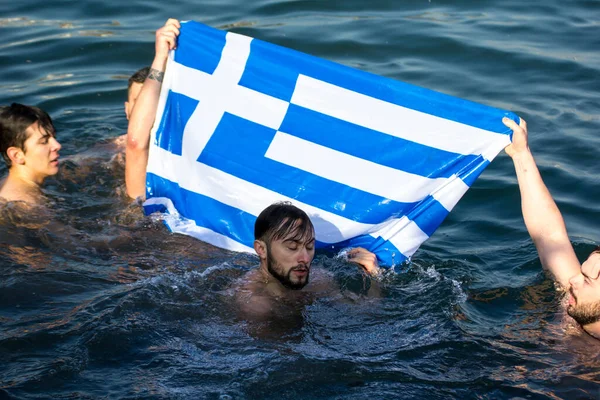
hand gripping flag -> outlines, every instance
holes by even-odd
[[[254,220],[264,208],[277,201],[289,201],[308,213],[315,227],[317,248],[339,249],[361,246],[375,253],[382,264],[392,266],[404,262],[429,238],[483,170],[510,141],[511,131],[502,124],[501,118],[506,115],[518,122],[514,114],[358,70],[238,34],[221,31],[193,21],[182,24],[177,49],[170,54],[160,96],[158,111],[152,132],[147,174],[146,214],[160,210],[170,215],[164,220],[172,231],[191,235],[210,244],[231,250],[252,252]]]

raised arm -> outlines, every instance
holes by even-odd
[[[568,287],[570,278],[580,273],[580,264],[569,239],[563,218],[555,202],[543,181],[528,145],[527,130],[526,122],[522,119],[520,125],[505,117],[503,123],[513,130],[513,142],[505,149],[507,154],[513,159],[521,195],[522,212],[526,227],[537,249],[542,265],[550,271],[564,288]]]
[[[163,77],[168,57],[169,50],[176,48],[177,37],[179,34],[180,22],[174,19],[169,19],[164,26],[156,31],[155,57],[148,76],[143,85],[130,116],[127,135],[125,178],[127,193],[131,198],[145,197],[146,170],[148,158],[150,133],[155,119]]]

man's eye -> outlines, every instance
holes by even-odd
[[[293,251],[297,250],[297,246],[288,246],[288,249]]]

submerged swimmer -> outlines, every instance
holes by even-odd
[[[59,151],[62,147],[56,138],[56,132],[51,117],[43,110],[37,107],[14,103],[9,106],[0,107],[0,151],[9,170],[8,176],[0,185],[0,197],[6,201],[21,201],[31,204],[40,204],[42,197],[41,186],[46,178],[57,174],[59,170]],[[149,66],[135,72],[128,80],[128,98],[124,105],[125,114],[128,120],[149,71]],[[100,144],[89,151],[69,158],[74,161],[78,161],[100,152],[104,155],[107,145]],[[122,135],[109,143],[109,150],[114,152],[113,143],[117,146],[117,152],[125,146],[127,135]]]
[[[551,272],[556,280],[567,292],[566,312],[580,325],[583,330],[600,341],[600,246],[594,250],[583,264],[580,264],[568,236],[563,218],[556,204],[543,181],[528,145],[527,126],[523,119],[519,125],[506,118],[502,121],[514,131],[513,142],[506,149],[507,154],[511,157],[514,163],[522,200],[522,212],[527,229],[537,249],[542,265]]]
[[[56,139],[56,132],[50,116],[44,111],[37,107],[14,103],[9,106],[0,107],[0,151],[9,170],[8,176],[0,187],[0,197],[7,201],[22,201],[33,204],[39,203],[42,199],[41,186],[47,177],[57,174],[59,169],[59,152],[61,145]]]
[[[315,255],[315,232],[312,222],[306,213],[290,203],[283,202],[270,205],[260,213],[256,220],[254,230],[255,241],[253,246],[260,259],[259,267],[246,275],[238,288],[237,299],[241,309],[246,316],[269,316],[284,300],[295,300],[307,293],[330,293],[333,288],[331,278],[318,268],[313,270],[312,262]],[[348,260],[361,266],[364,271],[373,276],[380,273],[376,255],[362,248],[353,248],[348,253]],[[309,286],[311,279],[313,283]]]

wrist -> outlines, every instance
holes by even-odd
[[[157,53],[151,65],[151,67],[160,71],[164,71],[165,70],[168,59],[168,52],[166,53]]]
[[[529,148],[529,147],[524,148],[524,149],[514,152],[510,155],[513,160],[514,161],[531,158],[533,158],[533,156]]]

